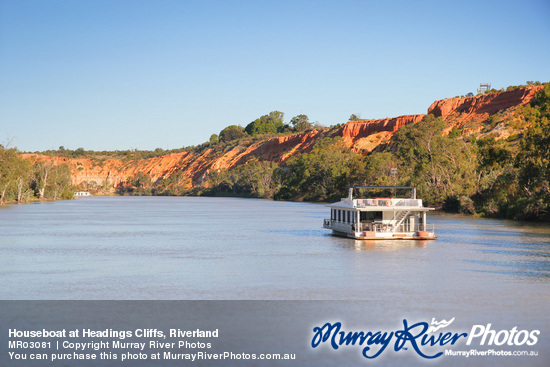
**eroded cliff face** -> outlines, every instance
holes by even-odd
[[[405,125],[412,123],[418,123],[426,115],[405,115],[400,117],[372,120],[348,121],[336,134],[342,137],[348,147],[357,152],[370,152],[382,144],[387,143],[398,129]]]
[[[23,154],[22,156],[34,162],[41,161],[49,162],[55,165],[66,164],[70,166],[72,174],[72,183],[77,185],[94,183],[95,187],[109,187],[112,193],[116,187],[125,182],[131,177],[141,172],[149,176],[152,182],[168,177],[177,172],[188,178],[187,183],[188,188],[205,183],[205,179],[211,170],[228,170],[252,160],[267,160],[279,163],[296,154],[310,151],[315,142],[326,134],[328,130],[311,130],[303,133],[273,138],[257,142],[243,141],[235,146],[229,146],[221,152],[216,152],[212,149],[206,149],[200,152],[186,152],[169,154],[164,156],[146,159],[125,161],[118,159],[97,160],[86,158],[80,158],[70,159],[62,157],[52,157],[36,154]]]
[[[498,114],[500,120],[505,120],[513,115],[517,107],[529,103],[534,97],[536,92],[544,88],[543,86],[534,86],[521,88],[508,91],[463,98],[452,98],[435,101],[428,109],[428,114],[432,114],[436,117],[442,117],[448,125],[448,131],[454,127],[464,129],[466,134],[479,132],[484,128],[483,123],[492,115]],[[497,137],[504,138],[508,135],[504,132]]]
[[[115,187],[137,173],[141,172],[150,176],[152,181],[156,181],[169,175],[179,168],[181,163],[189,153],[184,152],[148,159],[133,161],[124,161],[117,159],[97,160],[86,158],[78,158],[70,159],[62,157],[51,157],[43,155],[33,154],[22,154],[23,157],[29,159],[34,163],[38,161],[49,162],[55,165],[64,164],[68,164],[71,170],[72,183],[76,185],[95,182],[98,186],[106,184],[111,187]]]
[[[228,146],[221,150],[208,149],[169,154],[164,156],[146,159],[125,161],[117,159],[95,160],[87,158],[71,159],[32,154],[22,155],[33,161],[48,161],[55,165],[66,163],[71,167],[73,184],[92,183],[99,187],[109,187],[112,193],[116,187],[136,174],[141,172],[150,176],[152,183],[178,172],[185,178],[188,187],[204,184],[209,172],[213,170],[228,170],[253,160],[266,160],[280,163],[295,155],[310,151],[316,142],[322,138],[340,136],[351,150],[365,154],[388,142],[402,126],[420,122],[425,115],[421,114],[374,120],[351,121],[338,128],[309,131],[286,136],[275,137],[258,141],[241,141],[238,145]],[[499,114],[500,119],[513,115],[516,108],[531,101],[542,86],[533,86],[510,91],[465,98],[452,98],[436,101],[429,107],[428,112],[444,119],[450,129],[456,127],[473,132],[483,128],[483,123],[492,115]]]

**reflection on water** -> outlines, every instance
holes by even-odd
[[[345,249],[352,249],[356,251],[398,251],[407,248],[416,247],[421,248],[426,247],[429,241],[421,240],[416,241],[412,240],[359,240],[343,239],[343,241],[339,242],[338,245]]]

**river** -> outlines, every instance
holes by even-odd
[[[436,241],[357,241],[331,236],[329,231],[321,229],[323,218],[328,217],[328,208],[321,204],[285,202],[252,199],[185,197],[93,197],[76,200],[0,207],[0,258],[2,285],[0,295],[1,300],[277,300],[360,301],[372,317],[380,320],[401,319],[405,316],[429,320],[433,317],[442,319],[461,318],[465,324],[484,323],[529,329],[537,328],[548,334],[550,327],[548,307],[550,303],[550,226],[453,215],[429,215],[428,223],[435,223]],[[549,340],[545,334],[543,346],[548,350]]]

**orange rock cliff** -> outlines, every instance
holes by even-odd
[[[208,173],[215,170],[228,170],[253,160],[266,160],[280,163],[294,155],[310,151],[315,143],[322,138],[340,136],[348,148],[365,155],[381,145],[388,143],[394,133],[403,126],[421,121],[425,115],[420,114],[373,120],[350,121],[338,128],[307,131],[291,135],[271,138],[259,141],[242,141],[234,146],[228,146],[221,153],[210,149],[168,154],[160,157],[138,160],[123,161],[118,159],[96,160],[85,158],[76,158],[52,157],[36,154],[23,154],[24,157],[34,161],[50,161],[55,164],[67,163],[71,167],[72,183],[78,185],[86,182],[109,188],[113,192],[116,187],[139,172],[149,175],[152,182],[168,177],[174,173],[181,172],[182,176],[188,178],[188,187],[204,184]],[[435,101],[428,109],[428,113],[443,118],[448,125],[449,130],[453,127],[463,128],[467,123],[471,130],[481,130],[483,124],[491,115],[498,114],[502,118],[513,115],[516,108],[531,101],[542,86],[530,86],[509,91],[464,98],[452,98]]]

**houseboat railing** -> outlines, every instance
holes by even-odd
[[[398,232],[417,232],[424,231],[432,233],[435,233],[434,224],[430,223],[424,224],[416,223],[411,226],[410,223],[404,223],[396,227],[392,224],[378,222],[366,223],[359,223],[359,225],[340,222],[329,219],[324,219],[323,223],[323,227],[329,229],[335,229],[343,231],[362,232],[375,232],[379,233]]]
[[[377,206],[393,206],[400,207],[404,206],[409,207],[422,207],[422,199],[404,199],[376,198],[373,199],[354,199],[355,203],[354,203],[356,207]]]
[[[426,231],[434,233],[434,224],[421,224],[415,223],[412,227],[409,223],[405,223],[398,226],[397,227],[391,224],[381,223],[361,223],[357,228],[358,232],[366,231],[375,232],[411,232]]]
[[[390,224],[382,224],[376,223],[378,224],[364,225],[364,224],[359,227],[359,231],[366,231],[382,233],[395,232],[414,232],[425,231],[429,232],[434,233],[434,224],[430,224],[422,225],[416,224],[413,226],[406,224],[402,224],[396,227]]]

